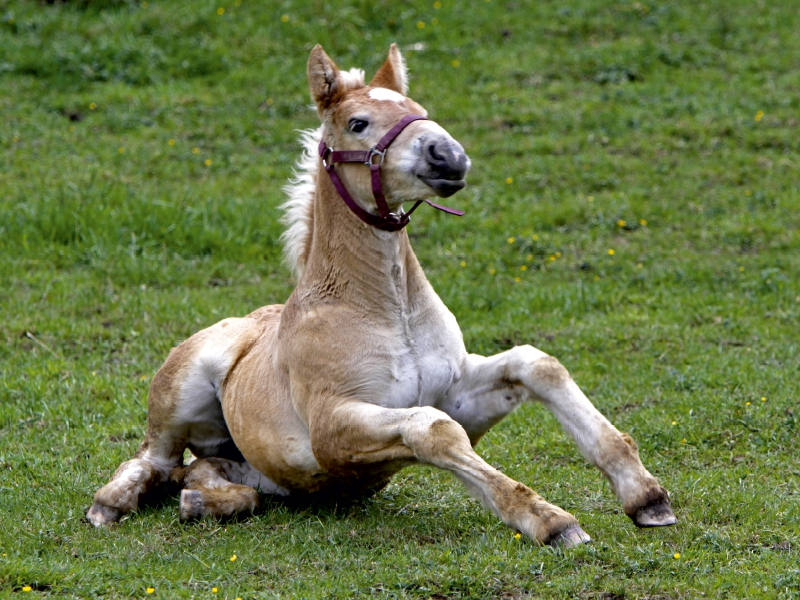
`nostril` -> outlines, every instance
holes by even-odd
[[[427,152],[428,156],[432,163],[437,164],[441,164],[446,163],[446,159],[437,151],[436,146],[436,142],[427,145]]]

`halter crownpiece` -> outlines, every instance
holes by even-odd
[[[397,136],[411,123],[420,120],[427,120],[425,116],[411,114],[404,117],[382,137],[374,147],[366,151],[335,151],[328,147],[323,140],[319,143],[319,153],[324,167],[338,193],[350,210],[364,222],[379,229],[387,231],[397,231],[405,227],[410,221],[411,214],[423,202],[439,210],[461,217],[465,211],[449,208],[426,199],[417,201],[409,212],[391,213],[383,193],[380,174],[380,168],[384,161],[387,149]],[[349,194],[333,168],[336,162],[353,162],[362,163],[369,166],[371,173],[372,191],[380,214],[376,215],[361,207]]]

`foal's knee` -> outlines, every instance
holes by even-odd
[[[565,386],[571,380],[571,376],[565,367],[555,358],[546,354],[534,361],[531,368],[532,372],[532,377],[538,382],[552,388],[557,388]]]
[[[461,454],[472,451],[472,447],[465,429],[445,413],[431,407],[420,407],[412,412],[403,430],[403,441],[412,451],[419,460],[427,461],[434,457],[457,453]]]

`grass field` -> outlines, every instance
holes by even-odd
[[[0,1],[0,597],[146,597],[175,598],[697,598],[800,598],[800,324],[800,13],[796,3],[735,0],[648,2],[578,0],[568,3],[523,0],[285,1],[66,2]],[[356,506],[300,506],[274,501],[249,521],[179,525],[175,498],[141,511],[114,528],[96,531],[82,518],[94,492],[136,448],[144,433],[148,382],[174,344],[219,319],[285,300],[293,286],[279,247],[281,189],[299,152],[296,130],[316,126],[304,75],[309,49],[318,41],[342,67],[378,68],[391,42],[399,42],[411,70],[411,94],[464,145],[473,162],[468,188],[449,202],[468,212],[461,220],[422,207],[408,230],[430,280],[462,325],[468,349],[485,354],[528,342],[560,358],[602,412],[638,440],[644,462],[671,492],[680,524],[670,529],[636,531],[598,472],[587,466],[546,409],[526,405],[487,435],[477,447],[482,457],[577,516],[595,543],[563,553],[518,539],[446,474],[426,468],[404,470],[384,492]]]

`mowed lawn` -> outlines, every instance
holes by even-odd
[[[0,0],[0,597],[234,598],[800,598],[800,439],[800,12],[796,3],[730,0],[656,2],[495,0],[305,1],[44,2]],[[468,212],[460,219],[420,207],[408,231],[431,282],[460,321],[469,350],[487,355],[528,342],[558,357],[602,412],[637,439],[644,464],[671,490],[678,526],[640,532],[629,522],[599,472],[588,466],[546,409],[527,404],[488,434],[476,448],[486,460],[576,515],[594,543],[568,552],[540,547],[503,526],[446,473],[422,467],[405,470],[375,498],[353,505],[302,505],[266,499],[264,510],[248,520],[179,524],[175,497],[133,515],[111,529],[96,530],[83,519],[93,494],[134,451],[145,433],[147,385],[172,346],[219,319],[285,300],[294,285],[280,254],[282,188],[298,155],[297,130],[316,126],[304,73],[309,50],[319,42],[340,65],[375,72],[393,41],[400,45],[411,71],[411,95],[462,143],[473,161],[468,187],[448,202]]]

